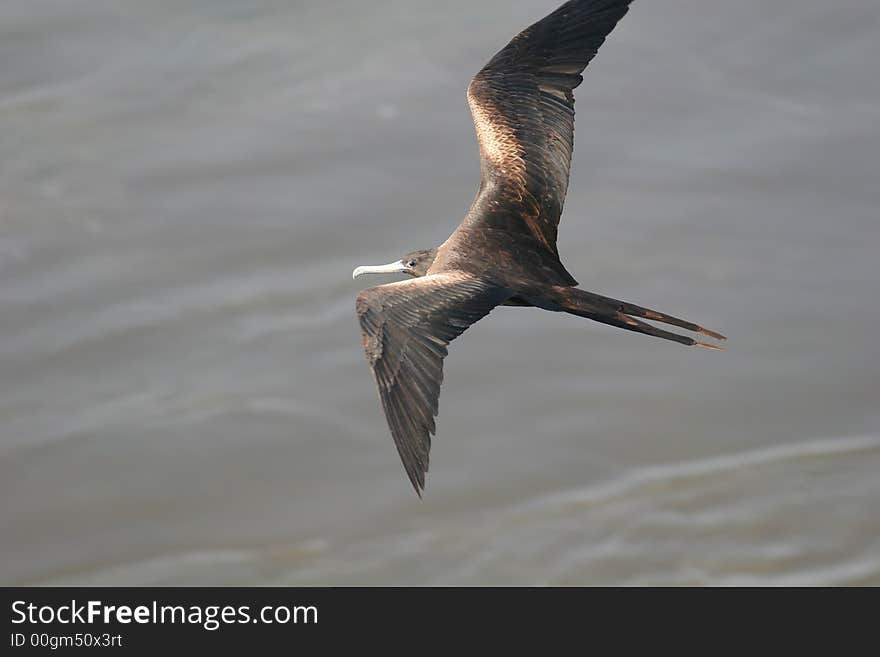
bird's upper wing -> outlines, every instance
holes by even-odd
[[[574,120],[573,89],[582,82],[582,72],[620,19],[625,15],[632,0],[571,0],[518,35],[487,64],[470,83],[467,94],[480,147],[482,179],[480,192],[469,215],[472,220],[492,228],[529,234],[542,246],[556,255],[557,228],[567,189],[573,144]]]
[[[406,471],[417,493],[424,489],[431,437],[435,431],[434,418],[437,414],[439,393],[443,376],[442,363],[447,353],[447,345],[471,325],[489,313],[491,309],[511,296],[511,292],[488,281],[461,273],[443,273],[365,289],[358,296],[356,306],[362,332],[365,352],[377,385],[380,399],[396,446]]]

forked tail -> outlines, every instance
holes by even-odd
[[[669,340],[688,346],[696,346],[722,351],[721,347],[698,341],[686,336],[661,329],[635,318],[643,318],[667,324],[705,335],[718,340],[726,340],[725,336],[688,321],[623,301],[595,294],[571,287],[556,287],[554,290],[557,303],[566,312],[631,331]]]

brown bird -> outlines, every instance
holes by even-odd
[[[467,93],[481,153],[481,183],[475,200],[458,228],[439,247],[411,252],[398,261],[386,265],[356,267],[353,277],[368,273],[405,273],[415,278],[366,289],[357,296],[356,309],[363,336],[363,343],[395,445],[411,482],[419,496],[424,488],[447,345],[498,305],[532,306],[551,311],[560,311],[689,346],[719,348],[657,327],[641,320],[654,320],[721,340],[725,337],[691,322],[630,303],[580,290],[577,282],[560,262],[556,244],[557,229],[568,185],[574,126],[574,89],[583,81],[581,74],[620,19],[627,13],[631,0],[572,0],[516,36],[471,81]]]

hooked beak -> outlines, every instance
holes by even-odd
[[[397,261],[395,262],[377,266],[360,266],[354,269],[352,275],[353,279],[363,274],[401,273],[406,272],[406,267],[403,261]]]

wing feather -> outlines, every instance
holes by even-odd
[[[443,360],[447,354],[447,345],[469,327],[511,296],[511,292],[488,281],[461,273],[445,273],[369,288],[361,292],[356,303],[366,357],[371,367],[391,433],[407,474],[417,493],[424,489],[431,441],[436,428],[434,419],[438,411],[439,393],[443,378]]]
[[[477,74],[469,85],[467,94],[480,147],[482,176],[481,191],[472,209],[473,220],[492,227],[530,235],[538,245],[556,255],[557,229],[567,190],[574,135],[574,89],[583,81],[581,74],[619,20],[625,15],[632,0],[571,0],[518,35]]]

